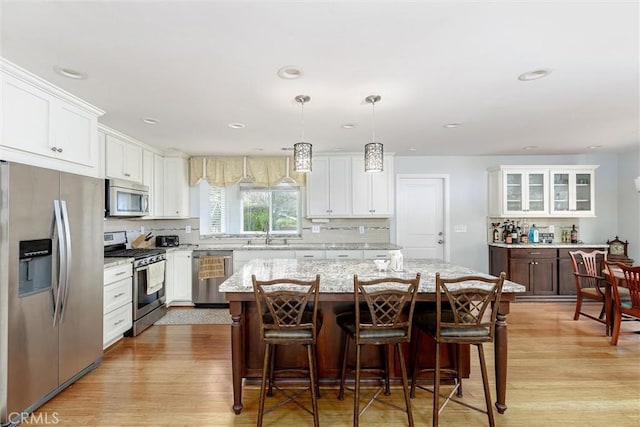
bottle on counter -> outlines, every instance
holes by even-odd
[[[578,232],[574,224],[570,232],[570,242],[573,244],[577,244],[578,242]]]
[[[532,224],[532,225],[529,230],[529,232],[528,239],[530,243],[539,243],[539,232],[535,224]]]

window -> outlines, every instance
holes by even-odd
[[[300,188],[284,185],[270,188],[241,187],[241,201],[242,229],[242,233],[270,232],[282,234],[294,234],[299,233],[300,215]]]
[[[226,233],[226,204],[225,189],[220,187],[209,186],[209,233]]]

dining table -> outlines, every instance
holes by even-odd
[[[260,320],[253,291],[252,274],[259,280],[272,280],[282,278],[309,280],[320,274],[319,309],[323,316],[322,327],[318,336],[318,376],[320,385],[334,385],[339,382],[342,357],[342,332],[334,320],[337,315],[352,308],[354,301],[354,273],[362,280],[385,277],[414,278],[418,272],[421,276],[416,302],[416,309],[423,304],[427,307],[435,301],[435,278],[437,272],[443,278],[477,275],[485,277],[495,277],[466,267],[437,259],[404,259],[402,271],[380,271],[372,260],[338,259],[315,259],[311,260],[293,259],[265,259],[257,258],[244,265],[242,269],[231,276],[219,286],[219,291],[225,293],[232,320],[231,333],[233,398],[233,410],[237,415],[243,410],[242,395],[243,384],[254,383],[258,385],[262,370],[263,346],[260,337]],[[499,413],[504,413],[507,408],[506,401],[508,342],[507,331],[507,317],[511,304],[518,294],[527,291],[523,285],[505,280],[501,298],[499,302],[494,338],[496,408]],[[278,362],[304,366],[304,352],[286,351],[277,354]],[[466,351],[461,350],[460,357],[463,361],[460,368],[464,376],[468,377],[470,368],[470,352],[467,345]],[[394,366],[398,365],[397,360],[390,362],[392,380],[394,377]],[[395,372],[395,380],[400,377],[399,372]],[[430,359],[427,363],[433,363],[433,358],[423,358]],[[432,340],[421,340],[428,343]]]

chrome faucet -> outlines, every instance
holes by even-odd
[[[270,230],[270,225],[268,219],[264,224],[263,231],[266,232],[265,245],[269,245],[271,241]]]

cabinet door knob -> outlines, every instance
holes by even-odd
[[[61,152],[64,150],[61,148],[57,148],[57,152]]]
[[[439,241],[438,239],[438,244],[443,244],[444,242],[441,238]]]
[[[51,147],[51,151],[56,152],[57,151],[57,147]]]

